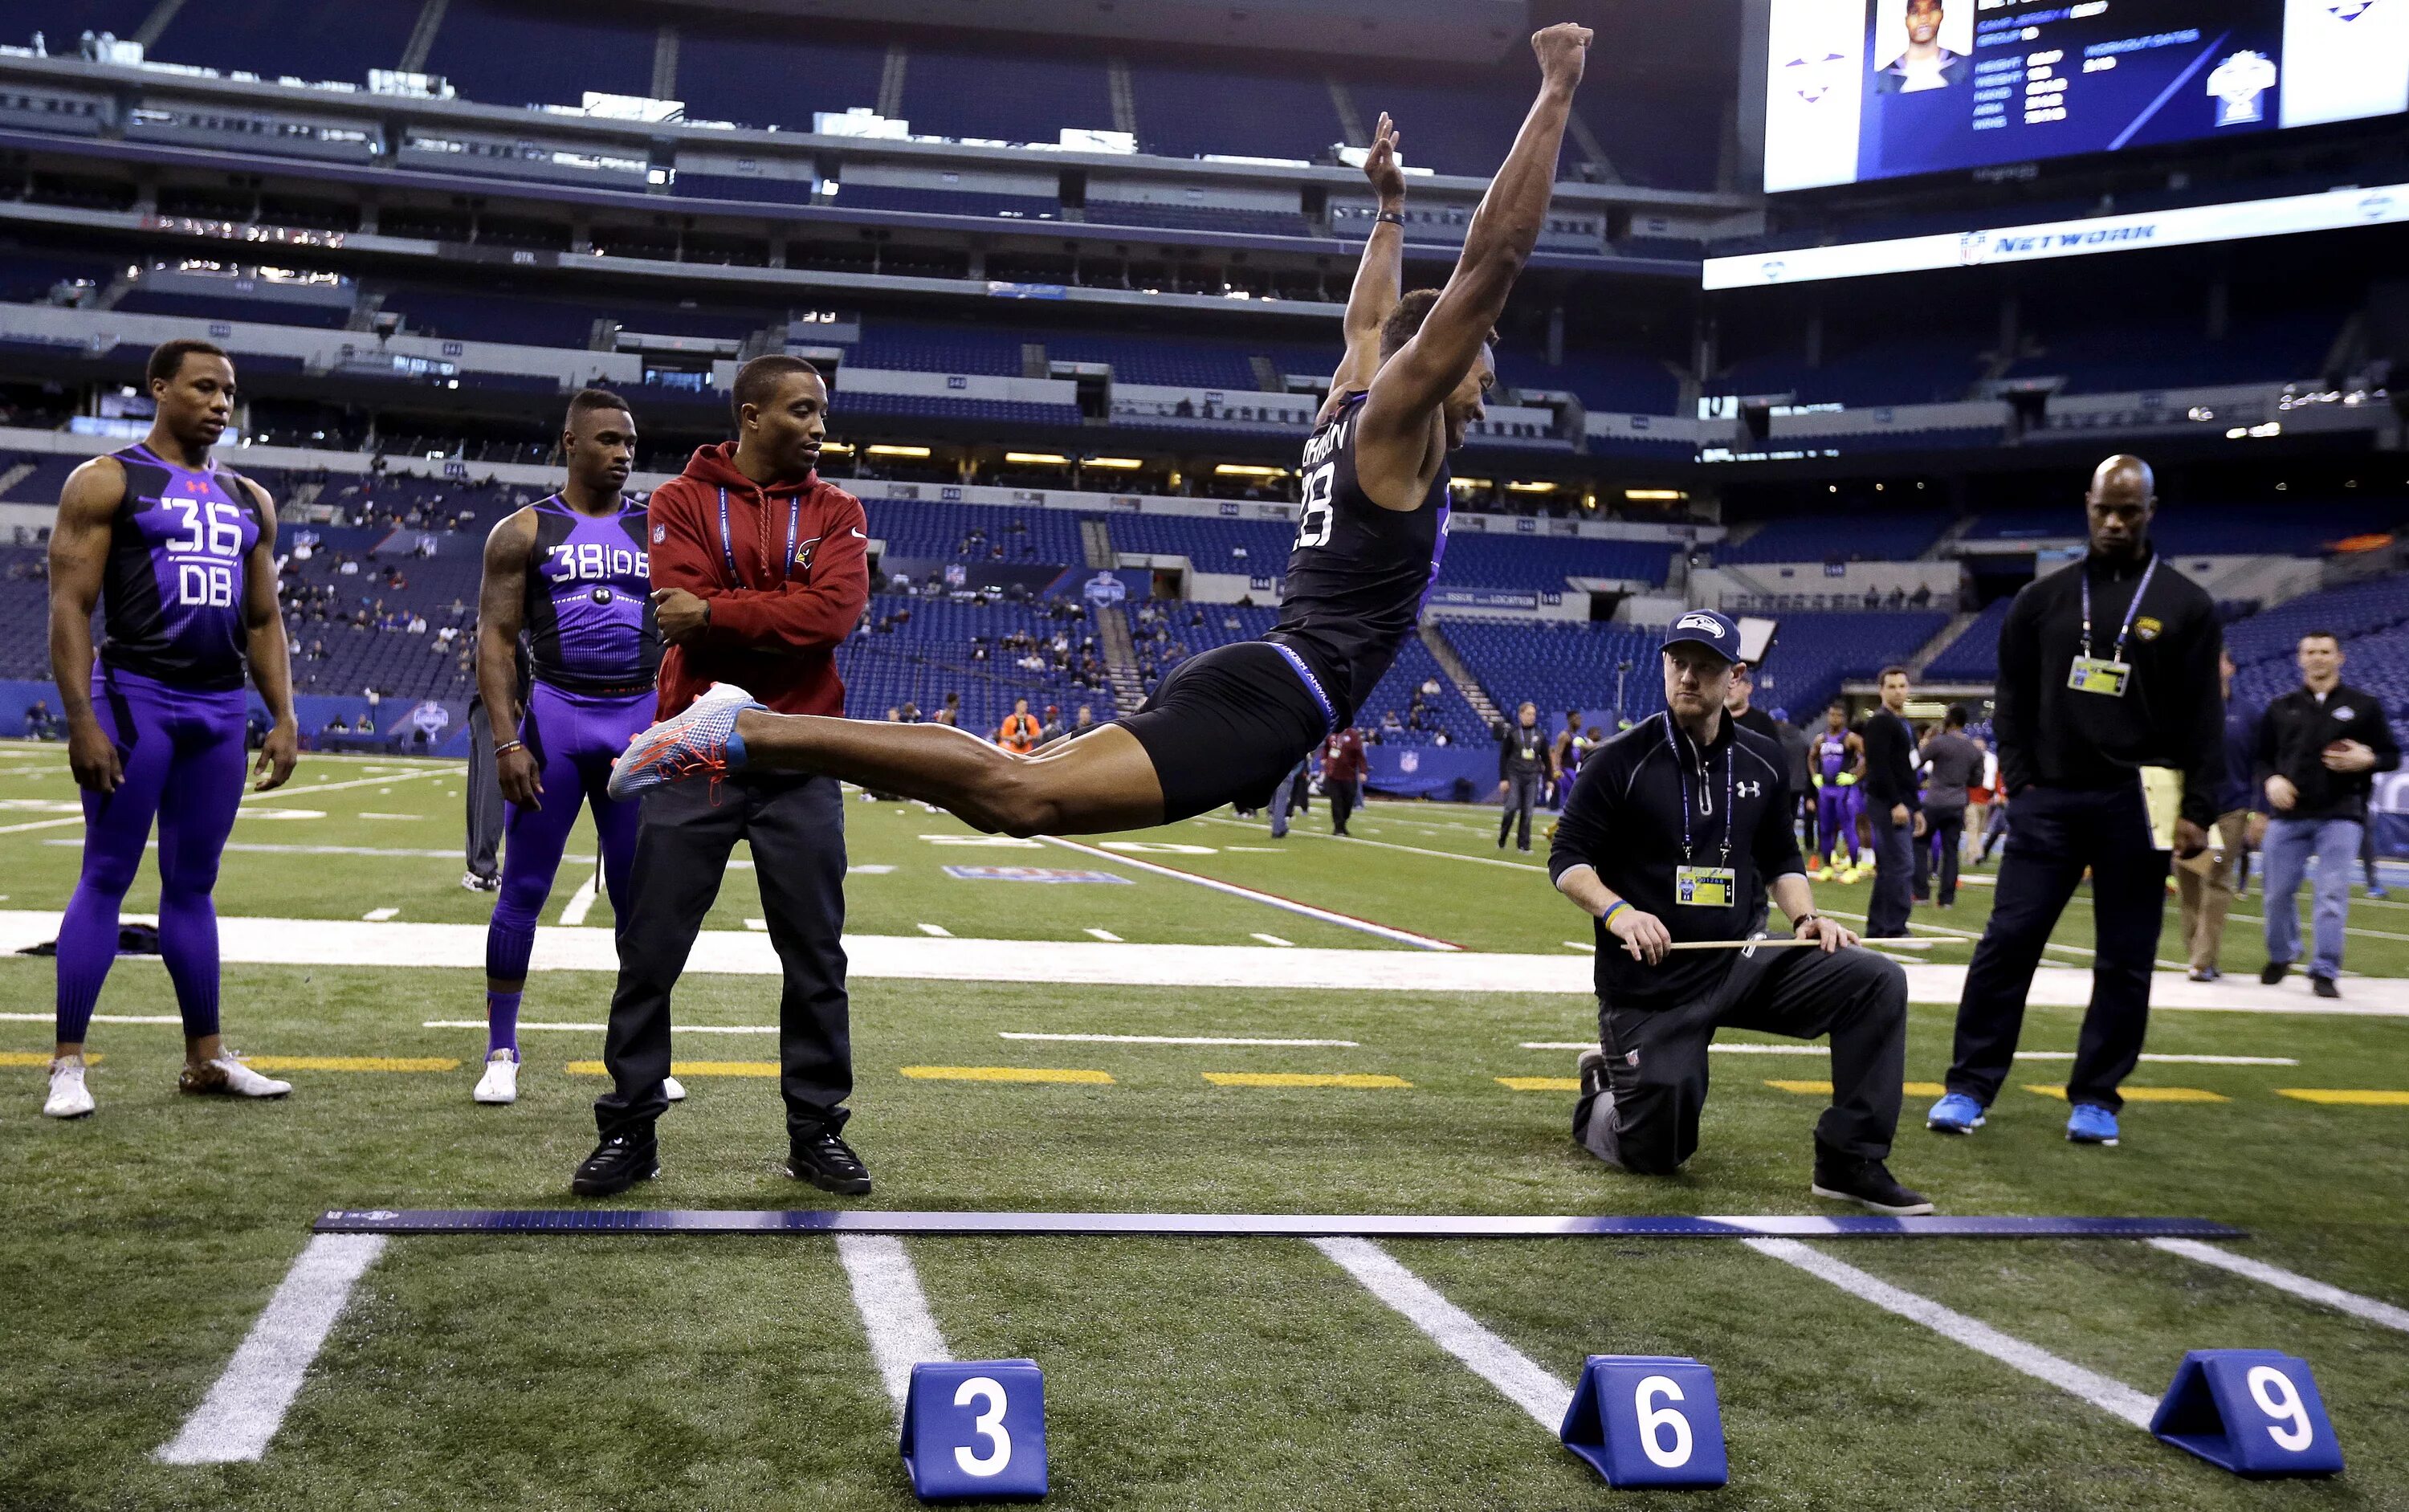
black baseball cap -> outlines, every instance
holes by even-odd
[[[1695,609],[1684,612],[1668,628],[1659,650],[1668,650],[1677,643],[1691,642],[1709,647],[1728,662],[1739,661],[1740,639],[1737,627],[1731,621],[1712,611]]]

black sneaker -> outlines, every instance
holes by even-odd
[[[2315,975],[2311,978],[2313,992],[2316,997],[2324,999],[2339,999],[2341,995],[2334,978],[2323,975]]]
[[[1897,1182],[1881,1160],[1859,1159],[1819,1151],[1810,1191],[1819,1197],[1853,1202],[1871,1211],[1889,1216],[1917,1216],[1930,1214],[1934,1206],[1926,1197]]]
[[[787,1175],[839,1195],[868,1195],[872,1190],[872,1177],[855,1151],[834,1131],[825,1128],[791,1135]]]
[[[2290,969],[2290,962],[2278,962],[2270,960],[2262,968],[2259,978],[2262,984],[2271,986],[2278,984],[2287,975]]]
[[[599,1197],[615,1195],[640,1181],[652,1179],[659,1174],[657,1144],[649,1128],[638,1133],[622,1133],[606,1136],[572,1175],[571,1191],[579,1196]]]

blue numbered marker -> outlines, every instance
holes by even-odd
[[[1709,1368],[1691,1358],[1590,1356],[1561,1430],[1565,1447],[1594,1467],[1612,1487],[1709,1487],[1725,1485],[1729,1476],[1713,1375]]]
[[[1042,1370],[1031,1360],[915,1364],[907,1390],[900,1448],[916,1494],[923,1502],[974,1499],[1043,1499],[1048,1492]]]
[[[2149,1426],[2157,1436],[2235,1474],[2257,1477],[2332,1475],[2344,1469],[2341,1452],[2307,1361],[2272,1350],[2211,1349],[2187,1353]]]

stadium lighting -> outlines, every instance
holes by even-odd
[[[835,454],[851,455],[855,449],[852,443],[838,441],[827,441],[822,443],[821,450],[823,454]]]
[[[1005,452],[1003,459],[1006,463],[1037,465],[1068,466],[1069,458],[1063,454],[1047,453],[1019,452]]]
[[[866,448],[868,454],[878,456],[925,459],[931,455],[930,448],[924,446],[912,446],[883,444],[874,444]]]
[[[1140,458],[1097,456],[1084,459],[1081,465],[1086,467],[1126,470],[1141,468],[1146,465]]]
[[[1627,488],[1623,491],[1625,499],[1631,501],[1681,501],[1687,497],[1686,490],[1653,488]]]
[[[1451,486],[1456,488],[1472,489],[1486,489],[1492,485],[1491,480],[1466,477],[1456,477],[1451,480]]]
[[[1216,475],[1263,478],[1275,478],[1287,476],[1285,469],[1266,466],[1233,464],[1220,464],[1216,467]]]
[[[1560,485],[1552,482],[1508,482],[1506,485],[1507,491],[1532,493],[1551,493],[1557,491]]]

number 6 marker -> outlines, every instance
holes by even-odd
[[[1729,1475],[1712,1372],[1695,1360],[1680,1357],[1592,1357],[1588,1360],[1560,1433],[1566,1447],[1600,1472],[1612,1487],[1699,1487],[1725,1485]]]

